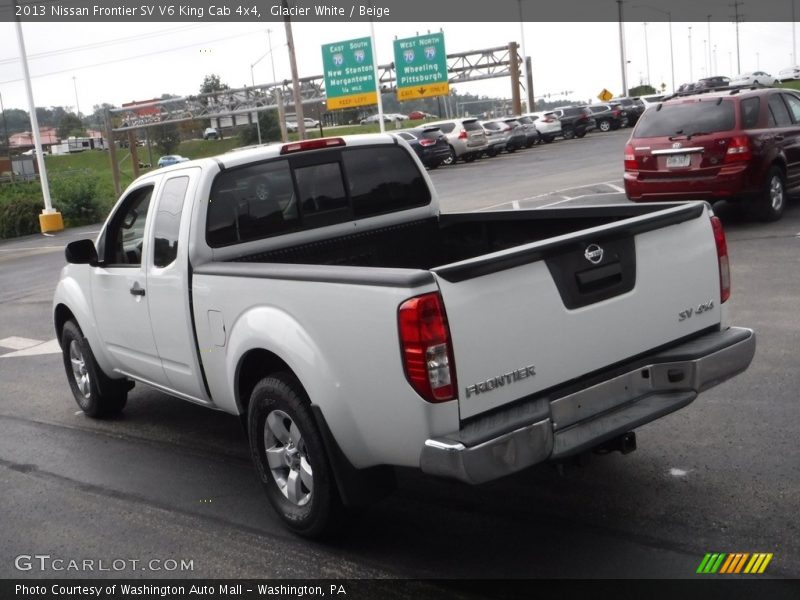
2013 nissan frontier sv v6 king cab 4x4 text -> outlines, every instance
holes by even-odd
[[[72,393],[85,414],[98,418],[122,411],[133,382],[142,382],[177,397],[239,416],[245,422],[253,461],[273,507],[289,528],[305,536],[321,536],[336,524],[343,508],[363,504],[392,487],[395,466],[420,468],[424,473],[480,484],[534,465],[629,439],[633,429],[689,404],[701,392],[747,369],[755,351],[754,332],[728,325],[729,274],[726,241],[719,221],[703,202],[442,214],[426,171],[406,142],[391,134],[322,139],[259,147],[177,164],[142,176],[127,188],[95,240],[72,241],[54,300],[54,320]]]

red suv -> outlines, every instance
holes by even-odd
[[[793,91],[770,88],[707,93],[671,99],[648,109],[640,119],[625,149],[624,160],[624,181],[627,197],[635,202],[697,199],[710,201],[732,199],[745,201],[756,216],[764,220],[777,220],[783,215],[788,193],[800,187],[800,95]]]

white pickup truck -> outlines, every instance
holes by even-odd
[[[687,405],[701,392],[748,368],[756,347],[752,330],[730,327],[725,314],[730,291],[727,248],[721,225],[705,202],[442,214],[426,171],[405,142],[390,135],[324,139],[249,149],[171,166],[140,177],[125,191],[96,239],[72,242],[54,299],[54,321],[72,394],[87,416],[100,417],[120,412],[135,381],[180,398],[242,417],[247,430],[252,457],[271,503],[290,529],[307,536],[320,536],[336,524],[342,508],[362,503],[391,487],[394,466],[415,467],[429,474],[480,484],[545,461],[565,458],[601,446],[630,450],[633,429]]]

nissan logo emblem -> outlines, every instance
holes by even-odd
[[[679,142],[675,142],[677,143],[673,143],[672,146],[673,149],[678,149],[682,148],[682,144]]]
[[[586,249],[584,253],[584,257],[591,263],[596,265],[602,261],[604,253],[603,249],[599,245],[595,244],[590,244]]]

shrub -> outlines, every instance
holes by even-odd
[[[17,237],[40,232],[39,217],[43,208],[43,204],[39,199],[33,198],[15,198],[0,205],[0,238],[4,238]]]
[[[54,206],[61,212],[67,226],[75,226],[95,223],[100,220],[101,210],[97,197],[99,178],[95,175],[87,173],[80,173],[63,176],[53,180],[51,184],[51,188]]]

